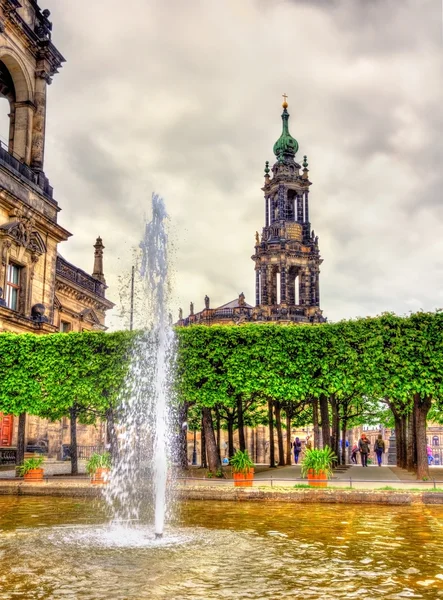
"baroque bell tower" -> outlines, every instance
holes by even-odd
[[[322,261],[319,251],[318,239],[311,227],[309,216],[309,194],[310,184],[307,157],[304,155],[303,168],[296,162],[295,157],[299,147],[297,140],[289,132],[289,118],[287,96],[284,96],[282,119],[282,132],[273,149],[277,160],[271,170],[267,161],[265,168],[265,181],[263,189],[265,202],[265,222],[261,237],[256,233],[255,253],[252,257],[255,263],[256,283],[256,306],[253,312],[254,320],[316,323],[325,321],[320,309],[319,282],[320,265]]]

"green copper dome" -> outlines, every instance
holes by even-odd
[[[285,105],[285,101],[282,116],[281,114],[283,127],[281,135],[274,145],[273,151],[279,161],[281,161],[285,158],[289,157],[293,158],[298,150],[299,146],[297,140],[290,135],[288,127],[289,114]]]

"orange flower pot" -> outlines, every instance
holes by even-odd
[[[310,487],[327,488],[327,476],[326,472],[322,471],[315,473],[314,470],[310,469],[307,474],[308,482]]]
[[[103,485],[108,483],[109,481],[109,475],[110,469],[108,468],[98,468],[92,476],[91,479],[91,484],[96,485]]]
[[[234,486],[237,487],[252,487],[253,483],[254,473],[254,468],[248,469],[250,470],[239,472],[233,472]]]
[[[44,469],[42,468],[38,468],[34,469],[31,469],[23,476],[25,481],[39,482],[43,482]]]

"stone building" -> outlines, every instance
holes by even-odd
[[[40,9],[35,0],[0,0],[0,109],[5,108],[7,123],[6,139],[0,142],[0,332],[31,333],[40,334],[88,330],[105,330],[105,312],[114,306],[105,296],[106,288],[103,267],[103,244],[100,237],[96,239],[93,271],[91,275],[66,261],[59,253],[59,245],[72,235],[58,223],[59,207],[44,169],[46,110],[47,88],[65,60],[51,41],[52,24],[49,19],[49,11]],[[32,417],[27,419],[27,443],[43,442],[54,450],[64,439],[59,430],[68,430],[68,424],[51,424]],[[14,442],[16,425],[12,416],[0,415],[0,445],[7,446]],[[93,443],[97,437],[96,433],[80,428],[80,443]]]
[[[282,116],[282,133],[272,149],[277,159],[271,170],[266,161],[263,191],[265,200],[264,221],[261,236],[256,232],[255,248],[252,258],[255,264],[255,306],[247,304],[243,293],[235,300],[216,308],[210,308],[209,296],[205,296],[205,309],[196,313],[191,302],[189,316],[185,318],[180,308],[178,325],[185,326],[196,324],[239,324],[246,322],[313,323],[325,321],[320,306],[319,274],[322,261],[319,250],[318,237],[311,228],[309,213],[309,197],[310,185],[307,157],[304,155],[303,168],[294,160],[299,147],[297,140],[289,134],[289,115],[285,96]]]

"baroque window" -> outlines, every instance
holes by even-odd
[[[6,298],[5,298],[7,305],[11,310],[18,311],[19,307],[19,300],[21,285],[21,268],[15,264],[9,263],[7,271],[6,294]]]

